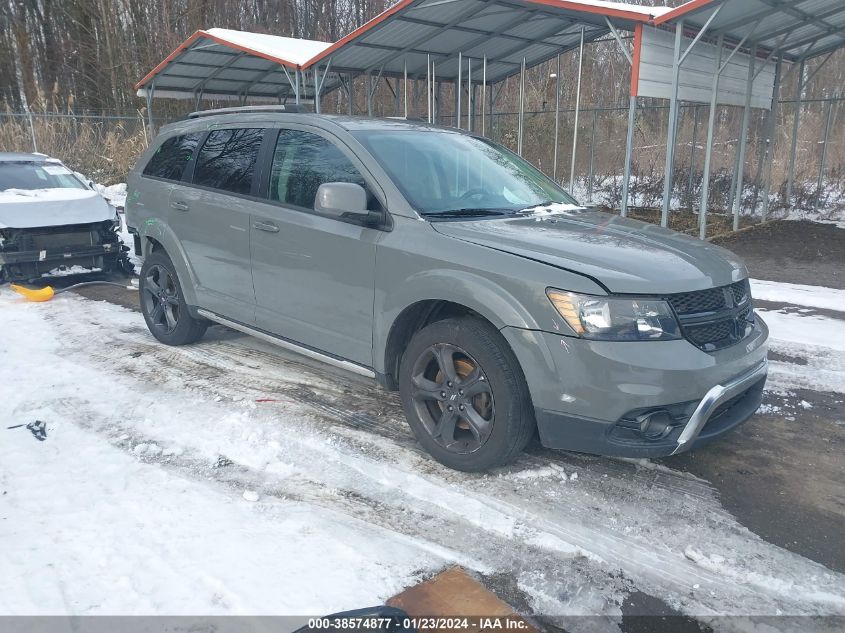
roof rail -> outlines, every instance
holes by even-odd
[[[303,105],[290,104],[288,105],[257,105],[237,107],[232,107],[199,111],[193,112],[186,116],[190,119],[223,114],[231,114],[256,112],[263,113],[271,112],[286,113],[305,113],[310,111]]]

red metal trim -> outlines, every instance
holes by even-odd
[[[688,13],[704,8],[711,4],[714,4],[720,0],[692,0],[684,4],[663,15],[656,18],[652,21],[656,26],[682,17]]]
[[[287,60],[280,58],[236,44],[222,38],[212,35],[207,32],[199,29],[186,40],[134,86],[135,91],[142,87],[195,41],[200,38],[209,39],[217,43],[242,52],[271,61],[290,68],[297,68],[296,64]]]
[[[638,89],[640,70],[640,65],[643,40],[643,24],[640,23],[635,26],[633,46],[630,95],[635,97],[638,96]]]
[[[363,34],[414,2],[416,0],[403,0],[384,11],[336,42],[331,46],[302,65],[302,69],[307,69],[316,64],[320,61],[334,52],[345,44]]]
[[[630,20],[640,23],[647,23],[652,20],[648,14],[607,7],[584,4],[563,0],[525,0],[530,3],[541,4],[547,6],[571,10],[584,13],[588,13]]]

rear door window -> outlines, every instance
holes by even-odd
[[[256,128],[247,128],[243,129],[226,129],[213,131],[208,136],[198,156],[193,179],[194,184],[238,194],[247,195],[251,193],[257,158],[264,134],[264,129]]]
[[[341,182],[354,183],[366,188],[365,180],[353,164],[335,145],[325,138],[315,134],[298,130],[281,130],[274,153],[271,170],[268,196],[271,200],[309,209],[313,209],[317,191],[321,184],[332,182]]]
[[[170,180],[181,180],[188,164],[194,158],[197,147],[202,134],[198,132],[169,138],[163,142],[150,159],[143,171],[143,175]]]

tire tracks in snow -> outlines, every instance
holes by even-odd
[[[618,580],[619,571],[641,590],[658,596],[691,616],[724,613],[783,613],[805,614],[845,612],[841,577],[814,563],[769,544],[750,533],[722,509],[710,484],[686,475],[625,462],[537,450],[491,475],[468,475],[446,470],[423,456],[402,420],[397,398],[355,378],[315,369],[310,364],[261,348],[261,343],[224,334],[194,346],[173,349],[157,345],[143,329],[130,326],[141,317],[121,310],[110,315],[125,324],[121,328],[98,331],[99,344],[92,346],[89,332],[66,329],[62,344],[68,357],[112,370],[119,376],[176,398],[185,391],[213,410],[273,396],[291,400],[278,416],[272,409],[246,408],[244,415],[265,437],[243,440],[234,428],[227,439],[241,483],[256,483],[307,503],[317,503],[473,559],[476,565],[510,573],[537,594],[557,596],[562,611],[576,607],[570,594],[560,592],[575,579],[606,599],[600,608],[612,613],[631,582]],[[111,421],[104,429],[98,421],[104,412],[85,403],[63,402],[55,405],[100,432],[116,429],[143,438],[142,423]],[[268,437],[278,444],[275,459],[294,469],[296,476],[280,477],[251,463],[250,451],[265,448]],[[79,300],[55,303],[45,317],[60,326],[75,311],[116,310]],[[579,472],[577,483],[561,477],[567,472]],[[161,442],[164,424],[148,440]],[[229,475],[214,476],[225,483]],[[180,469],[193,473],[189,463]]]

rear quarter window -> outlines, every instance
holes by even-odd
[[[202,134],[199,132],[167,138],[159,147],[149,160],[143,171],[144,176],[173,180],[181,180],[189,162],[193,160]]]

